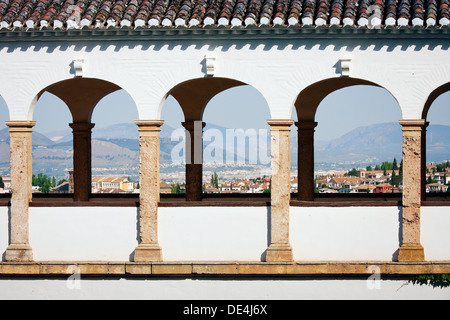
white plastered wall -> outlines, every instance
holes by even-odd
[[[450,260],[450,234],[449,230],[450,222],[450,207],[421,207],[421,243],[425,249],[425,259],[430,261],[443,260]]]
[[[9,207],[1,207],[0,205],[0,261],[2,260],[1,257],[6,250],[9,240]]]
[[[164,261],[261,261],[269,242],[270,209],[263,207],[196,207],[168,208],[159,208],[158,227],[159,244],[162,248]],[[290,222],[290,239],[296,261],[392,261],[399,246],[399,207],[291,207]],[[137,245],[137,208],[90,207],[80,208],[41,208],[31,207],[30,212],[30,241],[36,261],[130,261],[130,257]],[[447,232],[450,221],[448,207],[428,207],[423,209],[422,220],[422,243],[425,248],[426,260],[449,260],[450,233]],[[7,208],[3,206],[0,210],[0,227],[2,231],[0,239],[0,249],[6,250],[8,230]]]
[[[34,260],[41,261],[130,261],[130,257],[137,245],[137,208],[88,207],[82,208],[34,208],[30,209],[30,243],[33,249]]]
[[[294,101],[301,90],[318,81],[340,76],[339,59],[351,59],[350,76],[374,82],[387,89],[399,102],[404,118],[416,119],[421,117],[423,107],[430,93],[450,79],[450,63],[448,59],[448,50],[432,40],[416,40],[412,43],[405,40],[319,40],[247,41],[232,41],[224,39],[211,41],[178,41],[174,43],[159,41],[144,43],[126,42],[79,42],[75,44],[51,42],[47,43],[0,43],[0,91],[9,107],[12,120],[32,119],[33,100],[42,89],[56,82],[75,77],[71,65],[73,60],[84,59],[83,76],[102,79],[116,84],[128,92],[137,104],[140,119],[159,119],[161,112],[161,106],[167,93],[175,86],[184,81],[205,76],[204,59],[206,55],[216,57],[214,76],[235,79],[251,85],[265,97],[270,108],[272,118],[290,118]]]
[[[267,223],[268,219],[268,209],[264,207],[194,207],[190,208],[159,208],[159,242],[163,250],[163,258],[167,261],[231,261],[235,260],[250,261],[260,261],[268,245]]]
[[[290,239],[293,249],[295,260],[312,261],[322,260],[331,261],[371,260],[392,261],[399,246],[399,208],[393,207],[291,207]]]

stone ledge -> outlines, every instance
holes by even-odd
[[[168,276],[187,276],[191,277],[202,276],[232,276],[236,277],[243,276],[359,276],[371,274],[374,266],[378,267],[382,276],[394,276],[426,274],[450,274],[450,261],[416,262],[387,262],[383,261],[343,262],[295,262],[277,263],[255,262],[170,262],[148,263],[120,262],[83,262],[77,261],[65,262],[36,262],[22,263],[0,262],[0,276],[66,276],[74,273],[74,265],[78,268],[81,275],[90,276],[151,276],[155,277]]]

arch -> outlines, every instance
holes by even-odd
[[[129,92],[122,88],[120,89],[109,93],[100,99],[100,100],[92,111],[91,116],[91,121],[98,120],[101,118],[108,117],[108,119],[103,119],[100,121],[106,120],[106,125],[113,125],[119,123],[116,121],[127,122],[133,122],[139,118],[139,112],[136,104]]]
[[[344,77],[342,78],[336,78],[326,79],[315,83],[302,90],[295,101],[294,106],[296,108],[298,120],[297,124],[298,130],[298,199],[304,201],[314,201],[314,195],[315,156],[315,129],[318,124],[316,118],[318,109],[322,102],[326,97],[339,90],[356,86],[370,86],[385,89],[394,98],[400,111],[401,109],[396,98],[390,92],[380,85],[376,83],[366,80],[356,78]]]
[[[189,201],[200,201],[202,198],[202,193],[203,155],[200,156],[198,152],[203,148],[198,148],[197,141],[198,137],[203,137],[199,130],[200,126],[196,126],[195,122],[203,122],[204,114],[207,107],[212,100],[221,93],[234,88],[248,86],[255,90],[262,96],[259,90],[248,84],[238,80],[227,78],[208,77],[188,80],[181,83],[172,88],[166,95],[166,97],[171,96],[177,101],[183,113],[184,117],[183,125],[189,134],[190,139],[186,139],[186,199]],[[162,115],[163,103],[160,107],[159,114]],[[203,123],[203,127],[207,124]]]
[[[330,94],[338,90],[349,87],[360,85],[365,85],[383,88],[389,92],[394,98],[397,101],[396,97],[388,90],[382,86],[369,80],[347,77],[342,77],[340,78],[331,78],[319,81],[303,89],[297,97],[294,106],[297,112],[298,121],[314,121],[318,107],[323,100]]]
[[[224,78],[209,77],[207,78],[198,78],[185,81],[177,85],[166,94],[165,98],[170,95],[174,97],[178,102],[182,109],[185,117],[185,121],[194,121],[203,119],[203,114],[207,104],[212,98],[221,92],[234,87],[246,85],[247,84],[234,79]],[[163,106],[161,106],[159,113],[160,115]]]
[[[450,82],[447,83],[442,85],[436,89],[429,95],[427,100],[425,103],[422,114],[422,119],[426,120],[428,116],[429,111],[434,101],[443,94],[449,91],[450,91]]]
[[[44,92],[48,92],[60,98],[69,108],[73,118],[73,123],[84,122],[90,122],[94,108],[102,98],[113,92],[120,90],[122,88],[108,81],[94,78],[75,78],[61,81],[48,86],[38,93],[30,110],[29,118],[32,118],[36,103]]]
[[[69,185],[69,194],[73,189],[74,200],[79,201],[88,201],[91,193],[92,171],[92,129],[94,125],[92,122],[92,117],[95,107],[107,96],[122,89],[120,86],[105,80],[93,78],[77,78],[60,81],[50,85],[40,91],[35,98],[29,112],[29,116],[31,119],[36,105],[44,93],[48,93],[60,99],[68,108],[72,118],[72,123],[69,124],[72,129],[73,139],[73,179],[68,178],[73,181],[73,185]]]

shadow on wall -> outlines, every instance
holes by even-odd
[[[146,36],[131,36],[129,41],[114,41],[107,37],[97,36],[98,41],[86,42],[79,41],[84,37],[63,37],[59,43],[58,38],[54,38],[52,42],[35,43],[20,42],[8,47],[7,52],[12,53],[18,49],[23,52],[31,50],[37,52],[44,51],[48,53],[71,50],[78,52],[106,51],[111,50],[118,52],[123,49],[145,51],[175,50],[199,49],[211,51],[217,49],[223,52],[231,50],[239,50],[245,48],[251,50],[261,49],[265,51],[276,50],[306,50],[317,49],[321,50],[330,49],[334,51],[342,51],[365,50],[370,49],[376,51],[383,50],[389,52],[396,50],[406,51],[410,50],[419,51],[423,50],[432,51],[436,49],[449,50],[450,43],[438,40],[417,38],[399,39],[394,40],[387,38],[372,38],[363,35],[359,36],[351,35],[344,37],[337,36],[330,38],[325,32],[322,36],[315,34],[286,37],[280,36],[275,40],[268,40],[267,36],[259,38],[252,35],[222,38],[205,39],[204,35],[190,37],[185,34],[182,39],[167,40],[150,34]],[[159,41],[147,41],[151,38]]]
[[[402,215],[403,207],[401,206],[399,206],[397,207],[399,212],[398,215],[398,221],[399,225],[398,230],[398,235],[399,243],[398,247],[400,247],[403,241],[402,236],[402,228],[403,222],[402,224],[403,217],[403,213]],[[392,261],[398,261],[399,249],[398,249],[393,253],[392,257]]]
[[[12,244],[11,243],[11,206],[8,206],[8,245]],[[1,261],[5,262],[6,260],[6,250],[5,251],[2,255],[2,259]]]
[[[137,206],[136,211],[136,240],[139,246],[140,242],[141,244],[140,233],[140,210],[139,206]],[[134,261],[135,257],[135,250],[132,251],[129,256],[129,261],[132,262]]]
[[[271,206],[267,206],[266,208],[267,212],[267,248],[270,246],[271,242]],[[261,262],[265,262],[266,260],[267,253],[267,249],[261,254]]]

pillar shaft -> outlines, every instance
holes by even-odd
[[[164,122],[160,120],[149,120],[145,121],[135,121],[139,128],[140,140],[140,200],[139,223],[139,230],[140,242],[135,251],[134,261],[139,262],[154,262],[162,260],[162,254],[161,249],[158,243],[158,204],[160,200],[160,181],[159,174],[160,168],[159,164],[160,150],[160,128]]]
[[[185,127],[186,135],[186,201],[201,201],[203,192],[203,128],[205,127],[205,123],[200,121],[190,121],[181,123]]]
[[[74,169],[73,173],[74,191],[74,201],[89,201],[92,187],[92,138],[92,128],[96,125],[91,123],[74,123],[69,125],[73,130],[73,163]]]
[[[420,239],[420,225],[422,190],[422,156],[422,137],[425,124],[425,120],[401,120],[400,123],[403,127],[403,200],[402,215],[401,238],[401,242],[398,259],[400,261],[424,261],[424,251]]]
[[[289,239],[289,224],[290,202],[290,127],[294,121],[292,120],[269,120],[268,122],[271,127],[271,174],[272,178],[271,185],[271,207],[270,230],[270,244],[267,250],[266,257],[266,261],[270,262],[291,261],[293,260],[292,250]]]
[[[426,147],[427,127],[429,126],[429,122],[425,122],[424,126],[422,127],[421,144],[421,198],[424,202],[426,199],[426,186],[427,182],[426,173],[427,168],[426,167]]]
[[[298,129],[298,200],[305,201],[314,201],[314,139],[315,127],[317,126],[317,122],[309,121],[296,122]]]
[[[6,261],[33,261],[33,256],[32,249],[29,243],[29,203],[32,198],[32,129],[36,122],[32,121],[8,121],[5,123],[9,126],[10,138],[10,152],[11,174],[11,190],[12,194],[11,201],[10,228],[10,242],[6,252]]]

